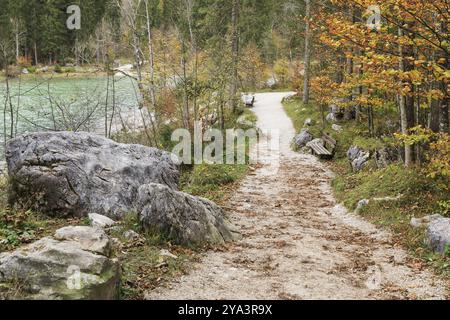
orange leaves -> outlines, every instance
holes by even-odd
[[[333,81],[327,76],[319,76],[311,79],[311,86],[312,90],[316,95],[316,99],[321,105],[325,105],[331,103],[337,88],[337,84]]]

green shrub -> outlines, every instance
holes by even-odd
[[[54,72],[57,73],[63,73],[63,71],[62,67],[58,64],[54,66]]]
[[[37,69],[37,67],[35,66],[31,66],[27,68],[28,72],[32,74],[36,73]]]

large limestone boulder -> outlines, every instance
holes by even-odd
[[[87,133],[56,132],[58,133],[33,133],[10,140],[7,145],[6,156],[10,180],[10,202],[54,216],[84,216],[93,212],[116,219],[133,210],[139,187],[154,182],[177,188],[179,176],[178,166],[169,153],[153,148],[137,145],[120,144],[108,139]]]
[[[187,245],[220,244],[238,239],[240,235],[227,220],[222,209],[211,201],[202,198],[198,198],[181,192],[176,191],[166,186],[154,183],[143,186],[139,189],[139,206],[138,210],[140,222],[145,230],[160,233],[178,244]]]
[[[116,261],[110,258],[111,246],[109,239],[101,229],[89,227],[67,227],[57,231],[53,237],[48,237],[21,248],[13,252],[0,254],[0,298],[13,299],[40,299],[49,300],[72,299],[111,300],[119,298],[120,280],[120,266]]]
[[[305,147],[307,143],[313,140],[314,138],[312,134],[310,133],[309,129],[305,128],[303,129],[302,129],[300,133],[296,136],[294,140],[295,144],[299,147]]]

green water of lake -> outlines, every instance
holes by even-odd
[[[11,123],[11,109],[8,103],[5,109],[6,87],[5,81],[0,82],[0,153],[4,154],[2,149],[6,131],[6,139],[10,138],[11,133],[15,136],[20,134],[39,131],[56,130],[86,131],[101,134],[105,134],[105,114],[108,114],[108,124],[114,113],[114,120],[112,124],[112,130],[117,131],[123,122],[120,115],[125,115],[128,121],[134,117],[140,117],[138,106],[138,97],[136,83],[128,77],[115,78],[114,85],[115,94],[113,99],[113,90],[112,79],[110,77],[108,103],[106,97],[108,80],[105,76],[96,78],[66,78],[48,79],[36,78],[16,79],[10,80],[11,98],[14,122]]]

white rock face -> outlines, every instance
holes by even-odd
[[[333,123],[331,122],[336,122],[337,120],[336,116],[332,113],[329,113],[326,117],[326,121],[330,122]]]
[[[312,126],[313,124],[313,120],[311,118],[307,118],[304,122],[304,127]]]
[[[305,147],[307,143],[312,141],[314,138],[313,136],[307,128],[303,128],[301,131],[294,139],[295,144],[299,147]]]
[[[332,127],[333,130],[338,132],[342,132],[343,131],[343,127],[339,125],[335,124],[333,124]]]
[[[88,216],[92,226],[95,227],[102,228],[102,229],[111,227],[115,225],[116,223],[115,221],[103,215],[101,215],[94,213],[90,213]]]
[[[363,170],[370,158],[370,153],[369,151],[365,151],[360,148],[356,146],[352,146],[348,149],[347,154],[348,158],[351,164],[354,173]]]
[[[84,217],[91,213],[98,213],[117,220],[127,213],[134,210],[139,186],[154,182],[168,185],[172,188],[178,188],[179,167],[173,160],[173,156],[168,152],[139,145],[121,144],[97,135],[83,132],[43,132],[24,135],[8,141],[6,151],[6,158],[11,182],[9,191],[11,202],[26,209],[31,209],[48,215],[61,217],[72,216]]]
[[[436,218],[430,221],[427,230],[427,235],[430,246],[435,252],[444,253],[448,250],[450,250],[450,218],[439,217],[441,218]]]
[[[136,232],[132,230],[127,230],[123,235],[125,239],[129,241],[133,241],[138,240],[141,236]]]
[[[416,228],[421,227],[427,227],[430,223],[432,220],[443,218],[441,215],[437,214],[433,215],[426,216],[422,218],[412,218],[410,224],[411,226]]]
[[[95,228],[84,226],[77,226],[73,227],[65,227],[57,230],[54,236],[55,239],[61,241],[76,241],[79,245],[81,249],[88,251],[106,256],[109,256],[111,252],[111,244],[109,238],[103,230]]]
[[[356,211],[357,213],[359,212],[365,207],[369,204],[370,200],[366,199],[363,199],[359,201],[357,205]]]
[[[231,224],[227,219],[223,210],[214,203],[206,199],[196,197],[180,192],[173,190],[166,186],[158,184],[150,184],[141,187],[139,190],[139,205],[138,210],[140,223],[145,230],[157,231],[166,236],[176,244],[188,245],[221,244],[241,238],[240,234]]]
[[[111,248],[110,241],[101,229],[89,227],[66,227],[57,231],[54,237],[47,237],[9,253],[0,254],[0,299],[18,298],[23,299],[41,299],[46,300],[79,299],[108,300],[118,299],[120,284],[120,267],[117,261],[110,258]],[[17,293],[17,284],[20,284],[21,292]]]

